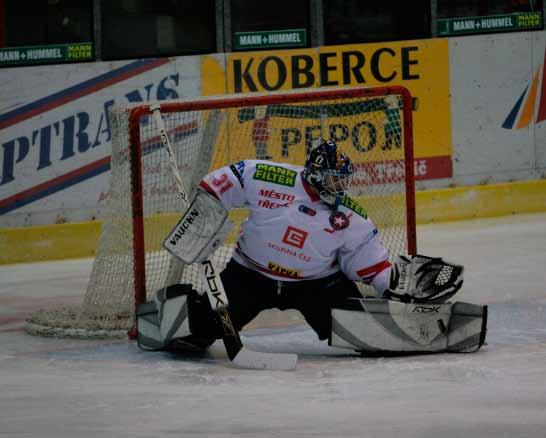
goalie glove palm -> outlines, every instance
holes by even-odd
[[[391,276],[390,288],[384,294],[384,298],[410,303],[441,303],[447,301],[462,287],[464,266],[447,262],[440,258],[427,257],[422,255],[404,256],[400,255],[396,257]]]

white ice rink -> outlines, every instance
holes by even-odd
[[[347,437],[495,438],[546,437],[546,213],[418,227],[419,251],[466,265],[464,289],[456,296],[458,300],[490,305],[487,344],[476,354],[449,354],[387,358],[361,358],[345,350],[334,350],[318,340],[306,326],[285,324],[282,313],[279,324],[243,333],[246,345],[260,351],[299,352],[298,368],[291,372],[250,371],[231,368],[219,341],[207,355],[190,358],[140,351],[132,341],[72,341],[31,337],[22,330],[24,317],[37,308],[80,301],[91,267],[91,259],[0,267],[0,438],[173,437]]]

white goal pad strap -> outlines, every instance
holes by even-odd
[[[163,244],[166,250],[186,264],[199,263],[205,261],[223,242],[229,234],[232,228],[232,224],[228,217],[228,213],[220,201],[206,191],[197,190],[193,201],[179,222],[165,240]]]
[[[349,299],[344,306],[332,309],[332,331],[329,342],[331,346],[356,350],[360,352],[374,354],[394,353],[449,352],[473,352],[478,350],[485,342],[487,318],[487,306],[476,305],[462,302],[435,304],[410,304],[380,299]]]

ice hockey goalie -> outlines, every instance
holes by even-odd
[[[447,352],[477,351],[484,344],[487,319],[487,306],[450,301],[463,284],[463,267],[437,257],[417,256],[398,256],[391,259],[378,230],[363,208],[347,194],[353,173],[352,160],[332,141],[324,141],[311,150],[304,167],[262,160],[246,160],[212,171],[199,183],[202,190],[166,241],[165,248],[188,264],[205,258],[221,244],[221,236],[226,235],[226,211],[237,206],[250,209],[249,217],[242,225],[232,258],[220,275],[229,303],[229,311],[235,329],[240,330],[264,309],[297,309],[320,339],[328,341],[330,345],[368,353]],[[217,317],[206,298],[191,292],[191,286],[175,285],[161,292],[154,302],[148,303],[139,310],[139,340],[144,347],[164,348],[177,340],[202,347],[212,343],[217,335]],[[362,282],[373,287],[377,293],[377,298],[364,298],[354,282]]]

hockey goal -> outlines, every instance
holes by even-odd
[[[352,159],[356,170],[351,193],[361,204],[379,228],[384,242],[392,255],[416,252],[412,124],[412,99],[409,91],[401,86],[375,88],[317,89],[279,93],[241,95],[163,102],[161,110],[186,187],[195,187],[202,176],[210,170],[244,159],[268,159],[303,165],[308,150],[321,139],[333,139]],[[114,108],[110,115],[112,137],[111,178],[107,210],[89,283],[81,307],[41,310],[27,320],[27,331],[36,334],[87,338],[125,336],[133,326],[136,305],[148,299],[160,288],[179,282],[190,282],[198,289],[204,289],[194,266],[185,266],[162,249],[162,242],[180,217],[182,206],[158,131],[147,103]],[[237,234],[236,229],[223,247],[217,250],[213,258],[220,270],[229,260]],[[240,224],[248,212],[242,209],[230,212],[231,219]]]

